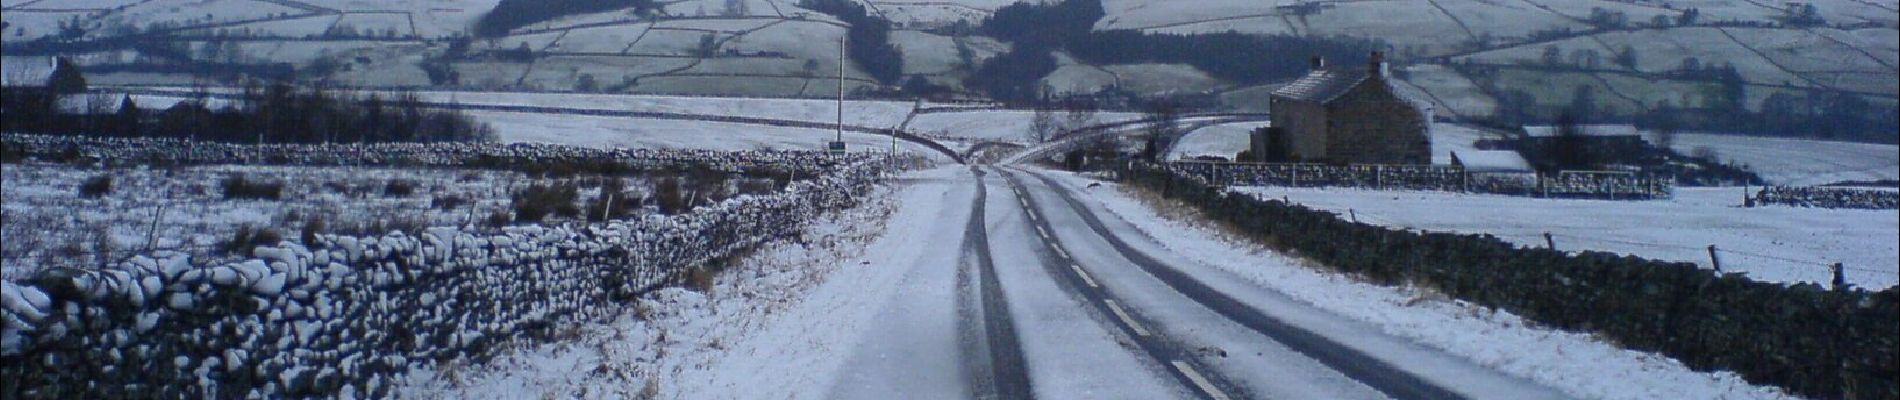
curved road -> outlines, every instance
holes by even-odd
[[[881,300],[880,322],[850,354],[850,369],[832,383],[829,398],[860,399],[902,398],[1061,399],[1080,398],[1327,399],[1564,399],[1555,391],[1380,332],[1377,328],[1323,311],[1215,268],[1188,261],[1089,199],[1088,189],[1055,177],[1056,172],[1021,167],[957,166],[951,200],[944,201],[936,223],[888,227],[904,236],[945,240],[911,262],[899,296]]]

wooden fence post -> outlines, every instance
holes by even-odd
[[[606,202],[604,206],[603,213],[600,221],[606,221],[610,220],[611,216],[611,210],[613,206],[614,197],[614,193],[609,193],[606,198]]]
[[[1556,250],[1554,244],[1554,240],[1553,235],[1549,232],[1544,232],[1543,236],[1546,240],[1547,244],[1547,248],[1551,250]]]
[[[1831,265],[1830,267],[1832,274],[1832,288],[1835,290],[1845,290],[1847,286],[1844,276],[1844,267],[1842,263],[1836,262]]]
[[[1710,244],[1707,248],[1710,257],[1713,270],[1719,274],[1722,270],[1721,265],[1717,253],[1717,249],[1716,245]]]
[[[1351,221],[1352,222],[1357,223],[1358,221],[1356,217],[1356,211],[1352,209],[1349,208],[1349,214]]]

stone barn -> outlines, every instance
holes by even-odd
[[[1393,81],[1382,52],[1373,52],[1368,66],[1359,67],[1328,67],[1321,58],[1314,57],[1310,74],[1270,93],[1271,128],[1256,131],[1251,141],[1251,151],[1258,160],[1342,164],[1428,164],[1432,163],[1431,126],[1433,107],[1413,90]]]

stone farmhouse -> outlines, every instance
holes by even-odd
[[[1256,131],[1251,139],[1251,151],[1257,161],[1344,164],[1432,164],[1431,125],[1434,107],[1414,90],[1393,80],[1382,52],[1373,52],[1368,65],[1361,67],[1328,67],[1322,58],[1314,57],[1310,73],[1270,94],[1271,128]]]

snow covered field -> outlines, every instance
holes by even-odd
[[[545,143],[597,148],[668,149],[730,151],[764,150],[813,151],[821,150],[837,136],[835,130],[768,126],[764,125],[694,121],[488,111],[476,111],[468,114],[496,129],[503,143]],[[848,151],[890,152],[892,142],[890,136],[845,132],[844,136]],[[948,156],[911,142],[898,141],[900,151],[940,160],[948,160]]]
[[[1153,204],[1146,204],[1117,184],[1104,182],[1104,188],[1082,188],[1097,181],[1066,173],[1049,173],[1073,188],[1089,207],[1099,207],[1138,230],[1167,251],[1218,270],[1220,276],[1237,277],[1249,284],[1264,287],[1331,313],[1374,326],[1386,334],[1404,338],[1561,391],[1572,397],[1602,399],[1791,399],[1777,388],[1752,385],[1730,372],[1695,372],[1673,359],[1649,353],[1621,349],[1593,335],[1558,331],[1532,326],[1517,316],[1446,298],[1441,294],[1412,287],[1385,287],[1362,282],[1307,265],[1305,261],[1274,253],[1246,239],[1234,238],[1194,216],[1171,209],[1157,213]]]
[[[96,253],[96,235],[106,234],[120,257],[151,249],[180,249],[196,255],[212,253],[241,226],[280,229],[284,237],[294,239],[307,218],[323,219],[332,232],[367,231],[370,224],[389,226],[454,226],[480,220],[495,211],[508,209],[510,188],[537,182],[523,174],[472,170],[445,170],[350,167],[209,166],[168,169],[111,169],[9,163],[0,168],[5,184],[0,186],[6,218],[4,235],[6,277],[24,276],[42,267],[88,265],[85,259]],[[283,182],[282,200],[224,200],[220,186],[225,178],[241,173],[253,181]],[[77,189],[82,181],[97,176],[112,176],[112,192],[98,199],[82,199]],[[414,182],[414,195],[388,196],[383,191],[390,181]],[[465,203],[452,208],[431,207],[435,196],[459,198]]]
[[[548,107],[724,116],[737,116],[828,123],[835,123],[837,116],[836,100],[810,99],[709,97],[687,97],[677,96],[552,93],[451,92],[417,92],[418,96],[426,101],[471,104]],[[846,102],[845,123],[851,125],[885,128],[897,127],[917,104],[905,101],[887,101],[853,100]]]
[[[1752,279],[1776,282],[1813,282],[1825,285],[1832,279],[1827,264],[1843,262],[1848,283],[1875,290],[1894,286],[1900,275],[1900,214],[1889,210],[1841,210],[1783,207],[1741,208],[1742,188],[1678,188],[1674,199],[1655,201],[1559,200],[1453,193],[1259,187],[1246,187],[1236,191],[1267,198],[1287,198],[1296,203],[1342,214],[1354,214],[1359,221],[1393,227],[1490,235],[1525,246],[1545,246],[1544,232],[1550,232],[1558,249],[1570,251],[1593,250],[1622,253],[1663,260],[1693,262],[1705,268],[1711,267],[1707,246],[1716,244],[1724,272],[1744,272]]]
[[[1247,150],[1251,132],[1256,129],[1268,126],[1267,122],[1248,122],[1210,126],[1187,133],[1173,148],[1168,158],[1173,160],[1188,159],[1204,156],[1212,156],[1232,160],[1239,152]]]
[[[980,111],[920,114],[909,123],[910,130],[927,135],[1003,142],[1028,143],[1034,112],[1018,110],[982,110]],[[1137,113],[1097,112],[1088,124],[1101,124],[1138,119],[1143,117]],[[1057,121],[1066,121],[1067,113],[1056,112]]]
[[[1810,186],[1846,181],[1900,180],[1900,146],[1890,145],[1714,134],[1684,133],[1677,135],[1672,146],[1678,153],[1693,154],[1705,148],[1714,152],[1720,161],[1745,165],[1773,185]]]

